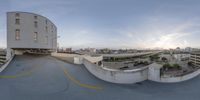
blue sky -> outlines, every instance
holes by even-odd
[[[2,0],[0,4],[0,47],[6,47],[6,12],[11,11],[21,11],[37,13],[49,18],[53,22],[57,25],[60,38],[58,40],[60,48],[61,47],[83,48],[88,47],[102,48],[106,47],[111,48],[155,48],[159,47],[162,48],[189,47],[200,47],[200,4],[200,0]]]

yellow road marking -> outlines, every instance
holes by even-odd
[[[28,76],[33,72],[25,72],[15,75],[4,75],[0,76],[0,78],[15,78],[24,76]]]
[[[74,83],[79,86],[92,89],[102,90],[103,88],[99,86],[95,86],[87,84],[84,84],[79,81],[73,77],[71,76],[73,75],[70,75],[65,67],[62,67],[64,72],[65,76],[69,79]],[[38,67],[36,67],[34,68],[29,71],[23,72],[19,74],[13,75],[4,75],[0,76],[0,78],[4,78],[9,79],[21,77],[25,76],[29,76],[30,75],[34,72],[35,72]]]
[[[5,78],[9,79],[21,77],[26,76],[32,75],[31,74],[36,71],[37,68],[40,68],[38,67],[36,67],[28,71],[24,72],[14,75],[4,75],[0,76],[0,78]]]
[[[73,82],[77,85],[83,87],[87,88],[100,90],[103,89],[103,88],[99,86],[95,86],[87,84],[80,83],[80,81],[79,81],[73,77],[68,73],[67,69],[63,67],[64,74],[67,76],[65,77],[67,77]]]

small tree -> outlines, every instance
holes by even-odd
[[[170,67],[172,66],[168,63],[167,63],[163,65],[163,69],[166,70],[168,70],[169,66]]]
[[[173,67],[180,70],[181,68],[182,67],[178,64],[173,64]]]
[[[151,61],[158,60],[160,58],[158,54],[153,55],[149,56]]]
[[[163,62],[167,62],[167,58],[166,57],[162,57],[161,59]]]
[[[148,61],[144,61],[144,65],[148,65],[149,64]]]
[[[188,62],[188,66],[189,64],[191,67],[192,63],[193,62]]]

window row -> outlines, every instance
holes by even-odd
[[[20,16],[20,13],[16,13],[15,16],[17,18],[21,17]],[[34,19],[37,19],[38,18],[35,14],[34,17]]]
[[[15,22],[16,25],[20,25],[20,19],[16,19]],[[38,28],[38,22],[36,21],[34,21],[34,27],[37,28]],[[48,27],[46,25],[45,28],[46,32],[48,32]],[[53,25],[51,27],[53,30]],[[53,32],[53,31],[54,30],[50,31]]]
[[[20,29],[16,29],[15,32],[15,40],[20,40]],[[35,31],[33,35],[33,39],[36,43],[38,39],[38,33],[36,32]],[[45,43],[48,44],[48,36],[46,36],[45,39]]]
[[[20,25],[20,20],[19,16],[20,18],[20,13],[16,13],[15,16],[16,17],[15,22],[16,25]],[[38,16],[34,15],[34,19],[35,19],[34,23],[34,27],[37,28],[38,28],[38,20],[37,22]],[[45,31],[48,32],[48,20],[46,18],[45,22],[46,26],[45,27]],[[54,30],[53,32],[54,26],[52,24],[51,27],[52,31],[51,31],[53,34]]]

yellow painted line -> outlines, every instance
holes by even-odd
[[[29,76],[32,72],[23,72],[25,73],[21,73],[16,75],[4,75],[0,76],[0,78],[7,78],[8,79],[21,77],[25,76]]]
[[[4,78],[9,79],[21,77],[25,76],[29,76],[34,72],[35,72],[37,68],[38,68],[40,67],[36,67],[28,71],[24,72],[14,75],[4,75],[0,76],[0,78]]]
[[[67,69],[63,67],[64,73],[66,76],[67,77],[74,83],[79,86],[92,89],[102,90],[103,88],[99,86],[95,86],[87,84],[84,84],[79,81],[73,77],[68,73]]]

